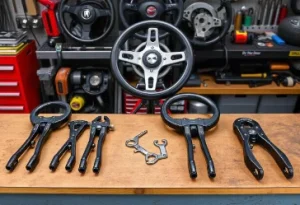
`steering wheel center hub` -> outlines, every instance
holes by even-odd
[[[146,10],[146,12],[147,16],[151,17],[155,17],[157,14],[157,8],[154,6],[149,6]]]
[[[154,68],[158,67],[161,63],[162,59],[161,55],[158,51],[154,51],[150,50],[152,51],[148,51],[144,54],[143,59],[143,61],[144,65],[148,68]]]
[[[94,21],[95,16],[95,12],[93,8],[94,7],[88,6],[84,6],[80,11],[80,20],[85,23],[90,23]]]

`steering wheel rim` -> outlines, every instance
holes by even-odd
[[[225,37],[230,28],[233,21],[233,11],[232,6],[230,0],[219,0],[221,1],[221,5],[219,9],[217,10],[219,11],[223,8],[225,8],[226,18],[225,23],[222,30],[219,35],[214,38],[207,41],[201,41],[193,37],[188,36],[188,38],[193,45],[199,47],[204,47],[212,45],[218,42]]]
[[[156,100],[164,98],[173,95],[179,91],[184,85],[188,80],[191,74],[193,67],[193,51],[191,46],[188,40],[185,36],[179,29],[172,25],[162,21],[150,20],[137,23],[133,25],[123,32],[117,40],[114,45],[111,54],[111,65],[112,73],[120,85],[124,90],[132,95],[136,96],[143,99],[150,100]],[[155,83],[153,79],[153,84],[152,88],[155,88],[151,91],[147,90],[147,82],[150,78],[146,79],[146,91],[139,90],[131,86],[125,79],[120,71],[119,66],[119,61],[124,61],[122,55],[126,52],[130,54],[132,51],[120,51],[123,44],[138,31],[145,28],[149,28],[150,35],[151,40],[151,31],[157,29],[157,27],[169,32],[175,34],[179,37],[179,41],[185,46],[185,52],[177,52],[165,53],[161,56],[160,69],[170,64],[165,64],[169,62],[176,62],[171,64],[178,63],[177,60],[171,60],[172,55],[179,53],[182,57],[180,63],[185,58],[186,65],[183,73],[178,81],[170,87],[164,90],[155,92],[157,80]],[[138,60],[143,64],[145,59],[147,55],[149,56],[147,49],[141,56]],[[156,33],[156,37],[155,43],[159,43],[158,30]],[[158,75],[159,69],[153,68],[152,72]],[[135,56],[133,60],[137,60]],[[148,39],[147,43],[149,41],[154,42]],[[167,55],[167,58],[163,57]],[[148,69],[150,67],[145,67]],[[146,72],[144,68],[144,73]],[[150,70],[151,73],[151,67]]]
[[[119,7],[119,16],[122,23],[127,30],[130,26],[126,18],[125,17],[124,12],[127,10],[138,12],[142,15],[146,17],[150,20],[154,19],[158,16],[154,16],[152,17],[148,15],[147,14],[147,9],[151,7],[153,7],[157,10],[161,5],[159,1],[145,1],[141,3],[134,3],[136,4],[131,3],[127,3],[123,2],[126,0],[120,0]],[[164,4],[164,11],[162,11],[156,12],[160,14],[173,10],[177,10],[178,14],[174,24],[173,25],[177,27],[179,26],[182,20],[183,12],[183,0],[177,0],[177,3],[171,4]],[[140,39],[145,39],[147,38],[147,34],[142,34],[136,33],[135,36]],[[170,34],[166,32],[159,35],[159,38],[164,38],[166,37]]]
[[[90,6],[86,5],[80,6],[69,6],[65,3],[69,0],[61,0],[58,13],[60,24],[63,30],[68,36],[77,41],[84,43],[92,43],[100,40],[106,37],[111,31],[113,27],[115,20],[115,10],[111,0],[105,0],[109,7],[109,9],[100,9]],[[87,33],[86,29],[91,29],[91,28],[90,27],[94,24],[96,20],[100,18],[101,17],[108,17],[110,18],[110,22],[107,28],[103,33],[103,34],[97,37],[98,38],[88,39],[83,39],[86,38]],[[80,23],[82,27],[82,33],[83,37],[78,37],[73,34],[66,25],[66,23],[64,19],[64,13],[70,13],[76,15],[79,20],[78,23]],[[84,16],[84,12],[88,10],[90,10],[90,15],[89,19],[85,19]]]
[[[203,126],[205,131],[206,131],[212,128],[218,123],[220,116],[220,112],[218,108],[215,103],[211,100],[203,96],[197,94],[191,93],[186,93],[182,94],[179,94],[172,97],[167,100],[166,100],[161,109],[161,116],[164,122],[170,127],[176,130],[181,131],[183,130],[184,126],[193,124],[193,122],[197,123],[197,121],[201,121],[201,123]],[[179,119],[175,119],[171,117],[168,113],[168,110],[171,105],[176,102],[183,100],[191,100],[204,103],[210,107],[211,108],[212,108],[213,115],[211,118],[207,119],[203,119],[199,118],[194,120]]]

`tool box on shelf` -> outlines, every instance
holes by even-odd
[[[268,95],[266,96],[261,96],[261,97],[258,108],[258,113],[293,113],[295,109],[298,97],[297,95]]]
[[[35,43],[32,41],[27,44],[21,51],[14,55],[0,55],[0,113],[28,113],[40,103],[39,86],[39,81],[36,72],[39,66],[35,53],[36,49]]]
[[[259,95],[223,95],[218,98],[217,103],[221,113],[256,113],[258,104],[259,102]]]

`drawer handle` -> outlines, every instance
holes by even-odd
[[[24,106],[0,106],[0,111],[23,111],[24,110]]]
[[[20,93],[0,93],[0,97],[19,97],[20,95]]]
[[[0,66],[0,71],[13,71],[14,70],[14,66]]]
[[[0,82],[0,87],[13,87],[18,86],[18,82]]]

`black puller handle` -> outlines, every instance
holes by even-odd
[[[102,161],[102,150],[106,135],[107,131],[107,127],[102,127],[100,131],[98,142],[97,148],[97,152],[96,157],[93,168],[93,172],[95,173],[99,173],[100,171],[100,169]]]
[[[184,134],[186,138],[187,146],[188,160],[188,164],[190,176],[192,178],[197,178],[197,174],[196,167],[194,159],[194,150],[193,146],[192,139],[191,131],[189,126],[185,126],[184,129]]]
[[[96,136],[96,134],[97,128],[94,126],[91,127],[90,137],[88,143],[84,152],[81,159],[78,170],[80,173],[84,173],[86,171],[87,165],[87,160],[89,155],[91,151],[94,146],[94,140]]]
[[[79,165],[78,171],[83,174],[84,173],[85,173],[87,166],[87,159],[86,158],[82,158]]]
[[[72,155],[68,160],[67,165],[66,163],[65,169],[70,172],[71,171],[72,171],[76,162],[76,156]]]
[[[17,165],[18,163],[19,157],[21,157],[25,151],[29,148],[30,148],[31,144],[34,139],[38,134],[40,124],[36,124],[32,130],[28,138],[21,147],[17,150],[15,154],[13,154],[11,158],[9,160],[6,166],[6,169],[9,171],[13,171]]]
[[[33,155],[30,159],[27,165],[26,164],[26,169],[29,171],[33,171],[36,167],[40,160],[40,156],[42,148],[47,140],[48,140],[49,135],[51,131],[51,123],[47,123],[45,126],[43,131],[38,141]]]
[[[211,178],[215,178],[216,177],[216,173],[214,163],[209,151],[208,147],[206,143],[204,131],[203,127],[198,125],[197,127],[198,135],[200,142],[201,147],[203,152],[204,153],[207,165],[208,176]]]
[[[60,159],[68,149],[69,141],[67,141],[63,146],[53,158],[49,166],[50,170],[55,171],[57,168],[60,162]]]

